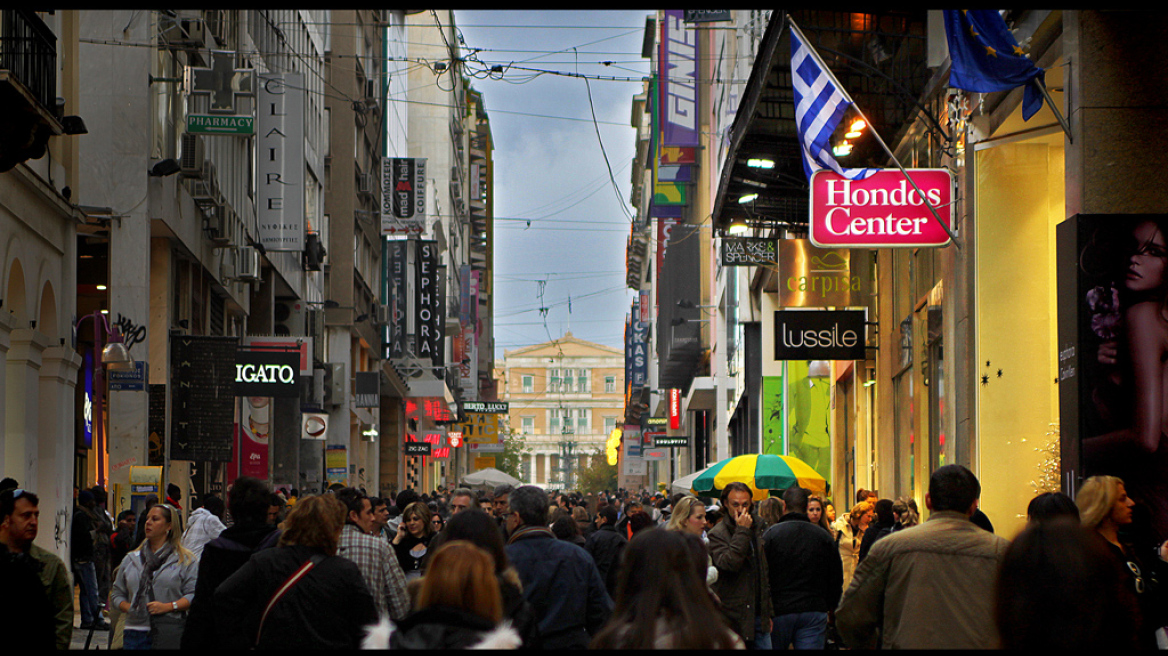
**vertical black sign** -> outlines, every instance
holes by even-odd
[[[207,336],[171,336],[172,383],[171,442],[171,460],[186,460],[228,462],[232,461],[232,448],[234,429],[236,355],[239,339],[235,337]]]
[[[370,408],[379,407],[380,385],[380,373],[376,371],[369,372],[355,372],[355,407],[366,408]]]
[[[388,329],[388,341],[385,346],[384,358],[393,359],[405,357],[406,348],[407,276],[408,241],[401,240],[389,242],[389,256],[388,269],[389,273],[390,319]]]
[[[161,466],[165,464],[165,456],[164,445],[166,429],[166,384],[149,384],[148,389],[148,424],[147,428],[149,436],[148,459],[147,466]]]
[[[415,288],[415,298],[417,354],[420,358],[431,360],[435,367],[444,365],[443,333],[444,323],[442,310],[444,298],[442,292],[438,266],[438,250],[436,241],[417,241]]]

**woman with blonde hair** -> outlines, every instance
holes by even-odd
[[[707,542],[705,534],[705,527],[706,513],[704,504],[698,498],[691,496],[685,496],[675,503],[666,530],[681,531],[695,535],[703,540],[703,544]],[[707,547],[707,567],[705,580],[708,586],[712,586],[718,579],[718,570],[712,563]]]
[[[1118,529],[1131,523],[1133,502],[1127,495],[1123,480],[1114,476],[1092,476],[1084,482],[1075,499],[1082,525],[1104,541],[1117,566],[1124,595],[1124,604],[1135,619],[1138,640],[1142,647],[1156,649],[1155,630],[1164,623],[1160,616],[1162,589],[1156,582],[1168,574],[1165,563],[1168,559],[1168,541],[1158,547],[1155,560],[1146,564],[1131,546],[1120,541]]]
[[[764,525],[759,529],[762,531],[777,523],[785,511],[784,503],[781,498],[775,497],[769,497],[759,502],[759,515],[762,520]]]
[[[450,540],[435,552],[421,584],[415,611],[395,627],[383,618],[377,627],[373,628],[363,643],[364,648],[422,649],[515,648],[521,643],[518,634],[508,626],[499,626],[504,617],[504,608],[494,560],[491,554],[466,540]]]
[[[123,637],[124,648],[129,650],[152,649],[179,649],[187,612],[193,599],[197,580],[198,562],[191,552],[182,546],[182,533],[177,509],[166,503],[153,505],[146,515],[144,530],[145,538],[137,549],[127,554],[119,568],[110,596],[111,603],[126,616]]]
[[[391,543],[407,581],[419,578],[426,567],[426,559],[429,546],[436,533],[431,522],[432,512],[426,503],[418,501],[409,504],[403,511],[397,531]]]
[[[219,628],[218,642],[221,649],[244,649],[253,648],[290,650],[358,648],[363,628],[378,621],[374,601],[356,564],[336,554],[347,511],[343,503],[331,494],[300,498],[285,519],[277,547],[256,552],[244,566],[224,581],[214,593],[215,620]]]
[[[837,529],[836,540],[843,567],[843,590],[847,590],[859,560],[859,554],[863,536],[874,515],[874,505],[866,500],[856,504],[849,513],[839,518],[833,528]]]

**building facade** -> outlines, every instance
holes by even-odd
[[[620,426],[623,416],[624,364],[622,354],[614,349],[582,340],[568,332],[560,339],[504,352],[498,398],[508,403],[505,429],[522,437],[529,452],[522,460],[523,481],[549,489],[574,489],[578,472],[587,466],[592,454],[603,454],[608,436]]]

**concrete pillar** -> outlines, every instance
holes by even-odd
[[[38,546],[54,552],[67,563],[69,556],[66,540],[69,524],[63,520],[72,509],[72,477],[66,474],[73,471],[75,447],[75,390],[82,361],[81,356],[68,346],[55,346],[44,349],[41,355],[42,362],[39,372],[38,396],[39,400],[38,432],[37,493],[40,499],[41,527],[37,540]],[[54,512],[53,531],[48,530],[47,516],[49,508]]]
[[[38,418],[40,410],[39,397],[39,375],[42,364],[42,354],[49,345],[50,338],[34,329],[20,328],[11,331],[5,376],[6,382],[5,394],[7,410],[5,420],[5,475],[14,477],[25,488],[38,492],[40,487],[38,442],[39,432]],[[72,466],[66,472],[72,472]]]
[[[0,308],[0,427],[6,427],[6,394],[7,386],[6,381],[7,357],[10,347],[11,332],[15,326],[16,320],[14,315],[8,311]],[[0,444],[0,472],[6,472],[10,469],[6,455],[7,449],[7,434]]]
[[[1162,172],[1168,164],[1168,156],[1155,133],[1168,117],[1168,92],[1161,73],[1168,65],[1168,52],[1160,45],[1168,36],[1168,25],[1154,11],[1064,11],[1063,50],[1070,67],[1067,88],[1067,112],[1074,142],[1066,146],[1066,216],[1082,213],[1160,213],[1168,203],[1168,187],[1162,183]]]

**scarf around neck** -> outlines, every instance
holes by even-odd
[[[129,619],[134,620],[139,623],[148,622],[150,616],[146,605],[152,601],[156,601],[153,587],[155,574],[169,558],[174,551],[174,546],[168,541],[163,547],[156,552],[151,549],[148,542],[139,550],[139,557],[142,564],[142,572],[140,576],[139,583],[129,611]]]

